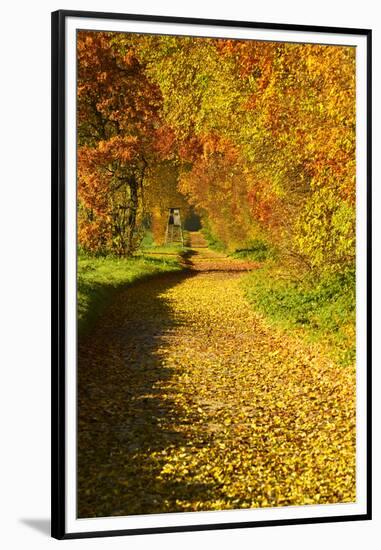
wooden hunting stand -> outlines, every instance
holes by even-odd
[[[169,208],[165,237],[165,244],[177,242],[181,242],[182,246],[184,246],[183,231],[181,223],[180,210],[179,208]]]

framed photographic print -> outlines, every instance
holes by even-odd
[[[52,14],[52,535],[55,539],[371,519],[370,388],[370,332],[371,30],[104,13],[59,11]]]

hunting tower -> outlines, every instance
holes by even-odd
[[[165,237],[165,244],[176,242],[181,242],[184,247],[183,231],[181,221],[180,212],[179,208],[173,207],[175,208],[169,208],[166,230]]]

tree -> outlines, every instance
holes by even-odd
[[[325,269],[338,270],[354,264],[355,246],[355,48],[340,46],[283,43],[207,38],[137,35],[118,33],[82,32],[78,41],[78,162],[80,214],[79,232],[81,244],[93,250],[106,249],[122,254],[132,252],[139,244],[141,224],[147,213],[151,218],[156,239],[160,241],[167,208],[174,203],[196,207],[214,234],[229,249],[250,245],[251,241],[261,238],[276,246],[284,258],[291,258],[296,265],[320,272]]]
[[[244,244],[259,235],[277,246],[282,255],[312,269],[339,269],[344,264],[353,264],[355,245],[355,53],[352,47],[180,37],[154,37],[146,39],[144,54],[148,72],[158,83],[162,92],[164,116],[175,132],[183,168],[179,175],[180,189],[186,193],[189,201],[203,210],[218,238],[230,247]]]
[[[141,64],[135,54],[133,41],[125,35],[87,31],[78,33],[78,157],[79,241],[84,247],[94,251],[110,250],[119,255],[131,254],[139,244],[141,237],[141,224],[144,217],[144,179],[147,168],[153,160],[157,128],[160,124],[161,95],[157,86],[148,79]]]

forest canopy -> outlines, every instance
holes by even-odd
[[[167,209],[174,205],[186,211],[195,210],[201,217],[203,227],[228,251],[247,248],[260,240],[299,267],[318,273],[343,271],[354,266],[355,253],[355,48],[346,46],[282,43],[223,39],[79,31],[77,46],[78,76],[77,102],[78,138],[78,239],[81,247],[90,252],[130,255],[139,248],[145,232],[150,227],[158,244],[163,239]]]

